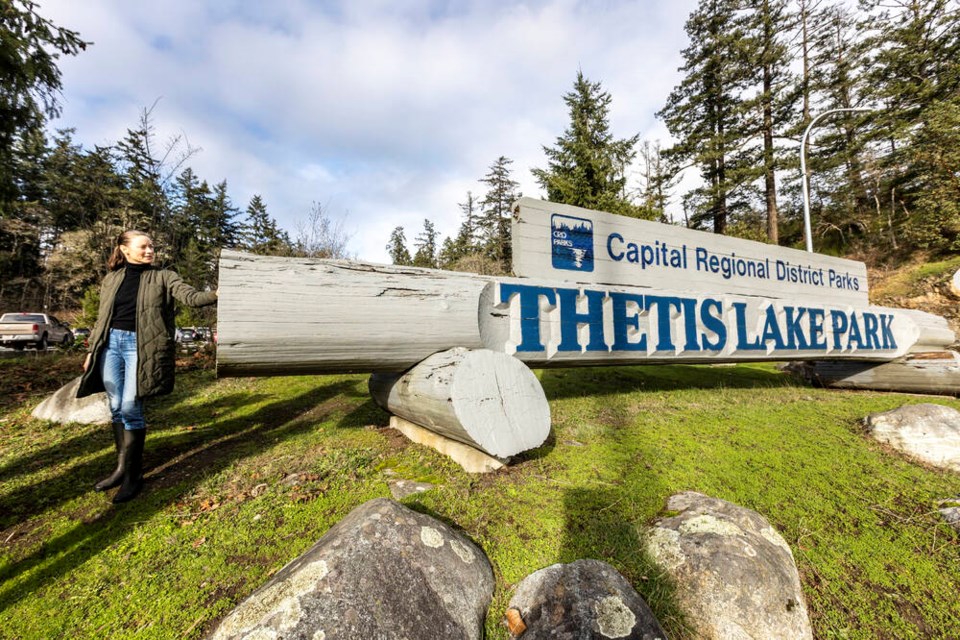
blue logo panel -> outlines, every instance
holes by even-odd
[[[552,214],[551,223],[552,266],[556,269],[589,272],[594,271],[594,257],[593,224],[591,220],[558,214]]]

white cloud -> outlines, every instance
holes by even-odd
[[[478,181],[500,154],[513,158],[514,175],[526,195],[540,195],[529,169],[545,164],[541,145],[552,145],[568,123],[562,95],[570,90],[577,68],[612,94],[611,126],[616,136],[667,137],[654,116],[678,78],[684,21],[695,5],[694,0],[641,2],[549,0],[534,2],[402,2],[360,0],[339,2],[211,3],[177,0],[160,3],[131,3],[120,0],[50,0],[41,6],[42,13],[96,43],[80,56],[62,60],[65,113],[55,126],[76,126],[78,140],[88,145],[112,143],[135,125],[139,110],[162,97],[153,117],[161,140],[182,132],[203,151],[189,160],[197,174],[211,182],[227,179],[234,202],[243,208],[254,193],[261,193],[272,214],[291,232],[317,200],[335,215],[346,214],[345,228],[356,231],[350,248],[363,259],[386,261],[385,245],[393,226],[404,225],[409,239],[415,237],[428,217],[444,235],[455,234],[466,190],[483,191]]]

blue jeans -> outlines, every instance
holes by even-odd
[[[144,429],[146,425],[143,414],[143,400],[137,396],[137,336],[135,332],[114,329],[110,329],[107,346],[101,358],[101,375],[108,399],[113,421],[123,423],[126,430]]]

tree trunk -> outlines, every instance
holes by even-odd
[[[770,244],[779,245],[778,212],[776,194],[775,169],[774,129],[772,109],[773,73],[765,54],[763,77],[763,124],[765,197],[767,224],[767,236]],[[773,37],[773,33],[764,33],[767,38],[768,46]],[[769,19],[764,23],[769,25]]]
[[[543,444],[550,431],[550,409],[537,377],[520,361],[504,354],[486,350],[455,348],[429,357],[403,374],[374,374],[369,381],[370,393],[381,407],[398,416],[446,437],[469,445],[498,458],[505,458]]]

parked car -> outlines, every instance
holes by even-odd
[[[175,336],[175,341],[180,344],[186,344],[193,343],[197,338],[195,331],[191,328],[177,328]]]
[[[39,350],[45,350],[51,344],[57,344],[67,348],[73,343],[74,337],[68,323],[62,322],[50,314],[26,312],[28,313],[7,313],[0,316],[0,346],[11,347],[17,350],[21,350],[28,346],[32,346]]]

